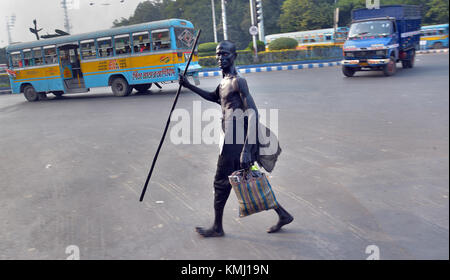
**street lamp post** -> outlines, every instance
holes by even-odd
[[[334,20],[334,31],[335,35],[333,36],[336,36],[337,28],[338,30],[339,14],[339,7],[337,7],[337,0],[335,0],[334,6],[335,8],[334,17],[333,22]]]
[[[254,8],[255,8],[253,0],[250,0],[250,5],[251,19],[251,23],[252,27],[255,26],[255,13]],[[255,60],[256,61],[258,56],[257,47],[257,41],[256,34],[252,34],[253,44]]]
[[[11,30],[14,26],[16,18],[16,17],[17,16],[13,15],[9,18],[10,17],[6,16],[6,25],[8,37],[8,44],[11,44],[12,42]]]
[[[225,0],[221,0],[222,10],[222,16],[223,28],[224,36],[224,40],[228,40],[227,27],[227,26],[226,9]]]
[[[212,8],[213,27],[214,38],[214,42],[217,43],[218,43],[217,32],[216,26],[216,22],[215,5],[215,0],[211,0]]]

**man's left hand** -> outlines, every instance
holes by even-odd
[[[240,164],[242,169],[249,169],[252,165],[252,161],[250,153],[244,152],[241,155],[240,160]]]

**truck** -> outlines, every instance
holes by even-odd
[[[342,73],[348,77],[353,77],[357,71],[382,71],[385,76],[391,76],[395,74],[397,69],[397,63],[401,62],[403,68],[407,69],[414,67],[416,51],[420,49],[421,9],[419,6],[409,5],[391,5],[387,6],[381,6],[376,9],[358,9],[352,11],[352,21],[348,37],[344,45],[343,50]]]

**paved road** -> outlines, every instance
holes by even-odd
[[[449,259],[449,253],[449,71],[448,54],[419,55],[416,69],[402,70],[394,77],[386,78],[377,73],[361,73],[353,79],[344,78],[337,67],[318,69],[249,74],[245,76],[259,108],[279,109],[279,132],[283,153],[271,178],[278,200],[295,216],[295,221],[279,234],[269,235],[264,230],[276,221],[276,213],[270,211],[239,219],[236,200],[232,192],[225,213],[224,225],[227,236],[220,239],[202,239],[193,231],[196,225],[209,225],[212,220],[212,184],[218,150],[216,145],[175,145],[167,141],[162,151],[145,202],[139,203],[138,198],[158,143],[177,85],[166,86],[163,92],[153,89],[150,95],[135,95],[125,98],[115,98],[105,88],[89,94],[75,95],[30,104],[20,95],[0,95],[0,259],[66,259],[66,246],[77,245],[83,259],[367,259],[366,246],[378,245],[381,259]],[[192,110],[193,102],[201,99],[191,93],[184,92],[177,107]],[[213,90],[218,82],[218,78],[204,78],[202,87]],[[219,108],[214,104],[202,102],[202,109]]]

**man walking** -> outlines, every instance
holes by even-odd
[[[198,94],[206,100],[220,104],[222,109],[222,129],[225,135],[224,140],[217,164],[217,169],[214,181],[214,203],[215,217],[213,225],[209,228],[197,227],[196,230],[199,234],[205,237],[219,237],[224,235],[223,225],[222,224],[224,208],[232,188],[227,177],[237,170],[250,168],[259,156],[257,136],[258,118],[257,109],[253,99],[249,92],[246,80],[238,75],[234,62],[237,56],[235,44],[229,41],[223,41],[217,46],[216,57],[218,64],[222,71],[223,78],[219,86],[212,92],[205,91],[193,85],[184,77],[180,75],[180,84]],[[278,223],[267,230],[270,234],[279,231],[281,227],[292,222],[293,218],[282,206],[275,209],[279,217]],[[241,110],[246,113],[245,121],[240,122],[236,118],[236,110]],[[239,141],[239,123],[243,124],[244,137],[243,141]]]

